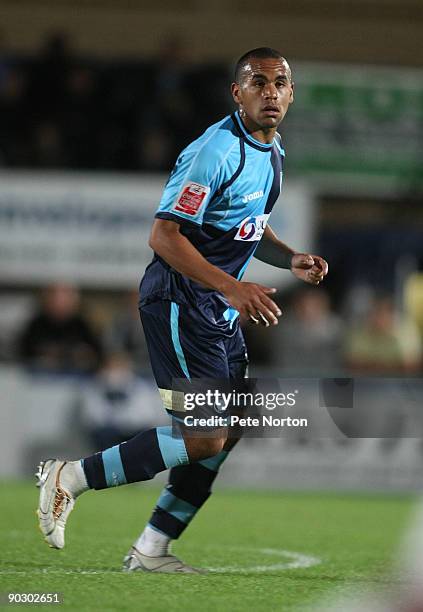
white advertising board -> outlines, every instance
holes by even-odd
[[[53,281],[68,281],[85,288],[129,289],[137,286],[145,268],[151,260],[152,252],[148,245],[148,238],[154,214],[167,176],[161,176],[82,173],[58,173],[2,172],[0,176],[0,283],[11,285],[44,285]],[[270,224],[288,244],[299,250],[310,249],[313,230],[313,205],[309,191],[299,183],[286,184],[271,217]],[[289,274],[253,260],[247,276],[263,283],[276,283],[279,287],[289,278]]]

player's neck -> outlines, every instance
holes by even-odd
[[[245,128],[252,138],[263,144],[271,144],[274,139],[276,131],[276,127],[266,128],[262,128],[254,122],[247,116],[240,113],[240,118]]]

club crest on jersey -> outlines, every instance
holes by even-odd
[[[175,202],[173,208],[174,211],[180,212],[192,216],[196,216],[203,205],[210,191],[210,187],[193,182],[189,182],[184,185]]]
[[[242,222],[234,239],[241,241],[259,241],[262,237],[270,214],[263,214],[261,215],[253,216],[245,218]]]

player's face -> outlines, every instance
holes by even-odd
[[[291,80],[291,70],[285,59],[268,58],[264,59],[252,58],[242,71],[238,82],[232,85],[232,93],[235,101],[239,106],[241,115],[247,128],[251,131],[275,129],[283,119],[293,99],[293,84]]]

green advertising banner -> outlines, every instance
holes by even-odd
[[[303,175],[318,176],[337,174],[358,180],[375,179],[395,181],[413,190],[423,183],[423,71],[413,70],[396,67],[388,68],[344,66],[317,64],[294,64],[295,100],[282,127],[282,136],[287,149],[287,166],[291,172]]]

